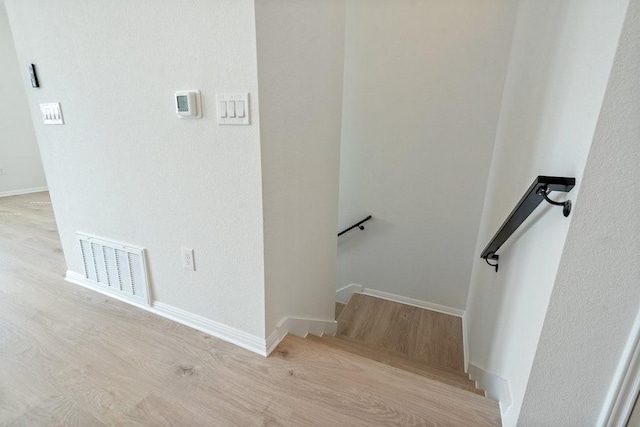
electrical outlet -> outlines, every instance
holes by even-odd
[[[195,271],[194,253],[193,249],[183,247],[182,250],[182,260],[183,268],[186,270]]]
[[[53,125],[64,125],[64,120],[62,114],[60,103],[56,102],[57,103],[46,103],[40,104],[40,107],[44,124]]]
[[[6,174],[6,170],[5,170],[4,166],[0,166],[0,175],[4,175]]]

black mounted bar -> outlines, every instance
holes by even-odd
[[[534,181],[517,205],[492,239],[482,252],[481,256],[490,266],[495,267],[496,273],[498,270],[498,263],[499,257],[496,253],[500,248],[526,219],[530,216],[542,201],[546,201],[554,205],[558,205],[563,206],[564,217],[568,216],[571,210],[571,201],[556,202],[548,198],[548,194],[553,191],[564,192],[569,192],[575,187],[575,178],[538,176]],[[489,263],[489,260],[494,260],[495,264]]]
[[[372,219],[372,218],[371,214],[365,218],[357,223],[342,231],[338,233],[338,238],[342,235],[355,228],[359,228],[360,230],[364,230],[364,226],[362,224]]]

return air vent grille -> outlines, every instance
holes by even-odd
[[[147,272],[144,255],[144,249],[125,244],[113,242],[82,234],[77,233],[82,255],[86,279],[88,283],[94,286],[105,288],[122,296],[143,304],[149,305]]]

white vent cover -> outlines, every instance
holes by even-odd
[[[109,241],[80,233],[76,233],[79,240],[83,261],[86,279],[89,284],[107,289],[119,295],[146,305],[150,305],[149,298],[147,274],[144,253],[144,249],[126,244]]]

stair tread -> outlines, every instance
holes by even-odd
[[[459,317],[376,297],[357,293],[352,295],[348,303],[338,318],[336,335],[370,345],[378,349],[385,349],[437,368],[464,374],[464,356],[461,318]]]
[[[301,378],[308,384],[331,388],[333,393],[339,393],[343,390],[350,390],[356,385],[368,391],[361,395],[362,401],[357,403],[369,409],[382,408],[387,416],[391,416],[395,411],[395,407],[405,402],[417,404],[420,409],[415,414],[418,418],[410,418],[411,424],[425,423],[443,425],[500,425],[499,403],[487,397],[419,375],[365,358],[329,345],[308,334],[307,339],[288,334],[269,357],[284,359],[294,367],[300,359],[305,361],[306,369],[297,368],[289,372],[294,380]],[[408,419],[402,424],[408,424]]]
[[[462,373],[444,370],[440,368],[427,365],[423,362],[419,362],[411,359],[401,354],[385,349],[380,349],[368,344],[360,342],[344,337],[326,335],[322,337],[308,335],[307,339],[381,363],[399,369],[413,373],[470,392],[483,396],[485,396],[484,392],[476,388],[475,382],[469,379],[467,375]]]

